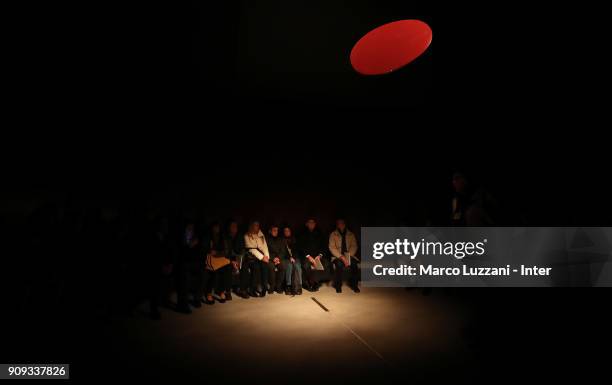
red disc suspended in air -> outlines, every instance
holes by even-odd
[[[426,51],[432,40],[432,30],[426,23],[419,20],[402,20],[385,24],[369,32],[358,41],[353,48],[350,55],[351,64],[356,71],[364,75],[379,75],[394,71],[410,63]]]

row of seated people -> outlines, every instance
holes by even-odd
[[[336,292],[341,293],[344,271],[349,273],[349,287],[358,294],[359,269],[358,246],[356,235],[347,228],[345,220],[341,218],[336,220],[336,229],[327,237],[318,229],[316,218],[308,218],[303,234],[295,238],[291,227],[272,225],[265,236],[258,221],[251,221],[245,235],[240,233],[238,223],[231,221],[224,235],[219,224],[213,224],[208,234],[200,237],[193,222],[187,223],[181,236],[177,267],[177,309],[182,312],[189,313],[192,307],[200,307],[202,303],[213,304],[217,301],[223,303],[232,299],[232,291],[236,280],[240,283],[235,291],[242,298],[261,297],[274,293],[293,295],[302,295],[302,288],[311,291],[318,291],[324,277],[332,275]]]

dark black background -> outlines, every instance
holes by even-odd
[[[351,217],[351,225],[416,224],[445,217],[452,172],[463,171],[494,194],[505,209],[500,225],[610,225],[611,205],[607,186],[608,142],[604,136],[609,78],[605,70],[606,32],[601,10],[587,3],[477,2],[452,4],[420,1],[211,1],[180,4],[142,3],[35,4],[5,13],[15,23],[6,40],[13,53],[4,59],[12,71],[5,72],[7,117],[2,151],[4,223],[20,222],[30,207],[50,201],[85,206],[137,204],[156,210],[181,210],[211,219],[259,216],[267,222],[285,219],[299,224],[305,215],[315,213],[328,225],[337,212]],[[480,306],[482,335],[499,335],[502,343],[488,343],[483,366],[544,367],[560,375],[597,366],[596,346],[609,341],[608,290],[599,289],[506,289],[462,292]],[[366,32],[387,21],[420,18],[433,28],[433,43],[424,55],[408,66],[385,77],[362,77],[353,71],[347,58],[354,43]],[[554,366],[543,365],[552,358]]]
[[[422,1],[389,2],[230,2],[171,4],[38,5],[11,13],[18,22],[9,40],[16,52],[7,62],[15,67],[6,109],[15,115],[3,152],[8,194],[18,198],[30,191],[119,200],[132,192],[144,200],[157,189],[166,198],[192,192],[205,193],[209,186],[246,181],[245,169],[260,170],[267,182],[254,190],[275,200],[281,191],[293,191],[287,196],[310,199],[298,192],[317,186],[329,206],[337,206],[337,196],[349,189],[376,212],[383,199],[406,208],[445,205],[450,174],[462,170],[487,187],[514,214],[504,220],[509,224],[605,224],[610,205],[601,168],[608,154],[599,128],[604,99],[595,95],[608,84],[600,41],[604,26],[596,10],[585,4],[578,6],[505,2],[495,5],[472,4],[448,5]],[[387,76],[363,77],[353,71],[347,58],[356,39],[383,22],[416,17],[429,23],[435,33],[431,48],[413,64]]]

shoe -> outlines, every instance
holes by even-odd
[[[245,290],[240,290],[238,293],[239,296],[244,299],[248,299],[250,298],[249,293]]]
[[[318,292],[320,287],[319,285],[316,285],[312,287],[311,291],[314,292]]]
[[[360,291],[359,287],[355,285],[355,286],[352,287],[352,290],[356,293],[360,293]]]
[[[302,289],[301,287],[297,289],[296,294],[297,295],[302,295]]]
[[[211,296],[209,297],[207,296],[204,300],[203,298],[203,302],[209,305],[213,305],[215,303],[214,299],[215,298]]]
[[[251,289],[248,293],[249,296],[252,297],[259,297],[259,295],[256,291],[252,290]]]
[[[339,284],[337,287],[336,285],[336,293],[342,293],[342,288]]]
[[[226,295],[226,301],[230,301],[232,300],[232,296],[231,292],[227,292]]]
[[[220,296],[222,295],[219,295],[218,300],[221,303],[225,303],[227,299],[226,295]]]
[[[290,288],[288,286],[285,290],[285,295],[291,295],[293,294]]]
[[[263,298],[264,297],[266,296],[267,292],[266,290],[262,290],[262,291],[259,296]]]
[[[268,288],[267,294],[274,294],[274,291],[271,287],[269,290]]]
[[[279,287],[276,291],[277,294],[283,294],[283,290],[280,288]]]

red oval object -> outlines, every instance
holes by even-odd
[[[426,23],[419,20],[402,20],[385,24],[369,32],[358,41],[353,48],[350,55],[351,64],[356,71],[364,75],[379,75],[394,71],[410,63],[426,51],[432,40],[432,30]]]

